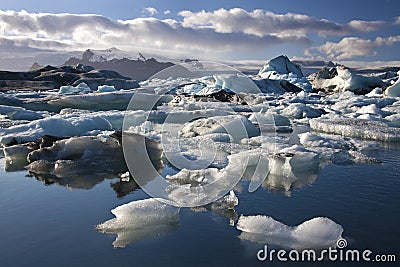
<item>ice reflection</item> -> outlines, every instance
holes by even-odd
[[[122,230],[113,232],[113,231],[108,232],[106,231],[103,233],[112,234],[117,234],[117,236],[113,243],[112,242],[113,247],[123,248],[130,244],[146,239],[156,238],[160,236],[168,234],[175,231],[179,228],[179,224],[177,223],[171,223],[156,225],[152,225],[139,229],[130,230],[124,231]]]

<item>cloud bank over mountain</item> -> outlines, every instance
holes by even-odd
[[[195,12],[186,10],[178,12],[175,18],[171,12],[159,12],[155,7],[148,7],[143,10],[143,17],[124,20],[113,20],[104,16],[95,14],[43,13],[33,13],[25,11],[0,11],[0,49],[6,53],[15,53],[41,51],[63,51],[80,50],[88,48],[101,49],[116,46],[123,49],[136,48],[167,50],[177,50],[198,55],[211,54],[255,51],[289,45],[298,47],[303,51],[305,56],[338,59],[350,59],[375,53],[377,47],[388,46],[398,42],[399,36],[376,37],[372,40],[360,38],[356,35],[379,31],[385,28],[389,24],[394,25],[398,24],[399,17],[395,18],[395,22],[355,20],[342,23],[295,13],[279,14],[259,9],[248,11],[241,8],[223,9]],[[334,42],[327,38],[332,36],[343,38],[338,42]],[[162,19],[154,17],[159,14],[172,17]]]

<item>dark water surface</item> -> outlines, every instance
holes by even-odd
[[[178,229],[155,238],[149,238],[128,245],[124,248],[115,248],[111,245],[116,236],[96,232],[94,226],[114,216],[109,211],[117,206],[134,200],[147,198],[146,194],[139,189],[119,199],[109,185],[116,180],[105,180],[91,189],[70,189],[56,184],[45,186],[42,182],[28,176],[26,172],[6,173],[0,170],[0,267],[17,266],[260,266],[283,265],[278,262],[259,262],[256,257],[257,252],[264,245],[239,239],[240,231],[229,225],[229,219],[214,212],[196,212],[189,209],[181,209]],[[371,155],[381,160],[382,164],[329,165],[322,169],[315,183],[293,190],[289,196],[262,188],[253,193],[247,193],[247,182],[242,183],[243,191],[238,194],[239,204],[235,209],[238,215],[268,215],[288,225],[297,225],[306,220],[319,216],[328,217],[344,227],[343,237],[348,241],[348,248],[369,249],[375,253],[396,254],[399,260],[400,228],[400,146],[387,148],[382,148]],[[339,266],[359,265],[359,264],[323,262],[324,263],[303,263],[302,266],[324,265]],[[370,264],[366,266],[396,266],[388,263]],[[0,159],[0,165],[4,165],[4,159]]]

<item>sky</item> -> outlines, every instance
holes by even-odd
[[[134,0],[92,1],[73,0],[62,1],[0,0],[0,52],[9,54],[34,53],[41,51],[72,51],[88,49],[103,49],[114,47],[129,51],[149,51],[166,55],[170,54],[194,57],[202,59],[236,60],[251,59],[268,59],[281,54],[298,59],[346,61],[400,61],[400,1],[396,0],[363,1],[355,0],[316,1],[312,0],[249,0],[245,1],[225,0],[220,1],[210,0],[195,1],[167,0],[152,0],[138,1]]]

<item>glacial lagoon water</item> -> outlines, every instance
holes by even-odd
[[[185,208],[181,209],[179,223],[157,236],[149,237],[127,245],[124,249],[111,246],[116,236],[102,233],[95,230],[96,225],[114,217],[109,211],[115,207],[130,201],[149,198],[144,192],[138,189],[119,199],[109,184],[118,179],[96,180],[97,185],[88,189],[75,189],[70,186],[61,186],[57,184],[47,184],[27,175],[27,171],[3,172],[5,160],[0,158],[0,266],[8,267],[25,266],[278,266],[285,264],[276,260],[272,262],[259,262],[255,254],[265,245],[237,238],[242,233],[229,223],[234,214],[219,214],[210,210],[202,211]],[[320,171],[314,183],[295,189],[288,194],[264,188],[260,188],[252,193],[247,192],[248,181],[243,181],[238,188],[242,188],[241,192],[236,191],[240,203],[235,208],[237,215],[267,215],[288,225],[295,225],[317,216],[328,217],[344,227],[343,237],[348,241],[348,248],[369,249],[375,253],[395,254],[399,260],[400,216],[400,145],[382,145],[380,149],[367,154],[383,161],[381,164],[328,165]],[[322,266],[357,266],[361,264],[341,262],[330,262],[324,261]],[[388,263],[376,264],[370,263],[366,266],[393,266]],[[301,266],[321,266],[321,263],[306,263]],[[270,249],[279,247],[270,244]]]

